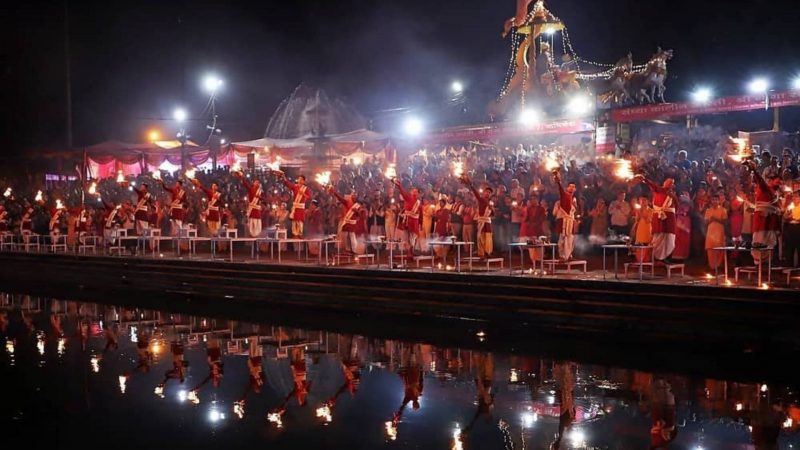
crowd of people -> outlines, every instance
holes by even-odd
[[[609,241],[651,246],[631,253],[640,260],[654,258],[667,264],[691,259],[714,269],[722,263],[722,253],[712,249],[732,243],[753,248],[752,256],[757,262],[762,247],[774,248],[774,257],[793,267],[800,244],[800,196],[793,185],[799,170],[794,150],[787,148],[774,155],[767,151],[742,159],[720,145],[715,156],[693,161],[690,149],[663,149],[646,157],[634,154],[591,156],[590,146],[521,146],[509,148],[482,146],[420,150],[397,164],[374,156],[361,161],[344,159],[328,180],[296,168],[247,170],[225,167],[207,171],[165,172],[99,180],[67,182],[45,188],[38,183],[18,184],[3,179],[4,196],[0,208],[0,230],[67,235],[72,241],[87,233],[107,236],[115,226],[137,230],[160,228],[165,235],[186,226],[197,227],[201,235],[217,234],[221,228],[238,229],[240,236],[261,236],[267,228],[279,226],[295,237],[339,235],[346,252],[362,253],[368,250],[367,240],[402,240],[408,254],[428,253],[432,238],[473,242],[480,258],[503,254],[511,241],[558,241],[558,258],[566,260],[590,253]]]

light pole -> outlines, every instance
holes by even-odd
[[[185,122],[187,118],[187,112],[182,108],[176,108],[173,113],[173,117],[178,123],[180,128],[176,136],[181,145],[180,147],[181,159],[181,170],[183,171],[187,170],[187,165],[185,149],[185,145],[188,139],[188,136],[185,129]]]

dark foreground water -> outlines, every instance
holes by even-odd
[[[477,350],[436,347],[420,336],[418,342],[399,342],[375,336],[344,335],[325,331],[337,327],[322,322],[317,330],[287,328],[278,323],[253,323],[126,307],[2,294],[2,330],[0,360],[0,440],[5,448],[185,448],[276,448],[529,449],[566,448],[617,449],[693,449],[800,448],[798,398],[796,387],[681,376],[680,367],[673,373],[649,373],[621,367],[603,367],[575,361],[542,358],[535,354],[509,354],[502,344],[479,332],[473,336]],[[797,361],[787,362],[786,370],[796,370]]]

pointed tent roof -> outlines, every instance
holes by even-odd
[[[278,107],[270,119],[266,129],[264,137],[270,139],[295,139],[323,135],[329,136],[343,134],[366,129],[367,121],[356,109],[339,98],[329,96],[324,90],[301,83]]]

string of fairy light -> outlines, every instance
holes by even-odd
[[[619,68],[619,64],[604,63],[586,59],[578,55],[572,44],[567,27],[565,26],[561,29],[562,43],[562,49],[565,53],[570,55],[575,63],[576,73],[576,78],[580,80],[588,80],[607,79],[613,76],[615,71]],[[511,32],[511,53],[506,73],[500,93],[499,98],[505,97],[508,93],[510,83],[516,73],[516,55],[524,40],[520,37],[524,34],[518,32],[518,27],[512,27]],[[522,80],[522,106],[524,107],[528,65],[524,64],[524,72]],[[632,73],[642,73],[649,63],[633,64],[627,72]],[[581,67],[581,64],[598,68],[605,69],[599,72],[585,73],[585,69]],[[538,10],[534,9],[526,15],[524,23],[531,23]],[[542,43],[546,42],[544,36],[539,36],[539,49]],[[563,24],[562,20],[556,16],[551,14],[556,22]],[[549,44],[552,50],[554,39],[551,35]],[[551,72],[553,69],[552,52],[550,58]],[[554,87],[559,90],[557,82]]]

